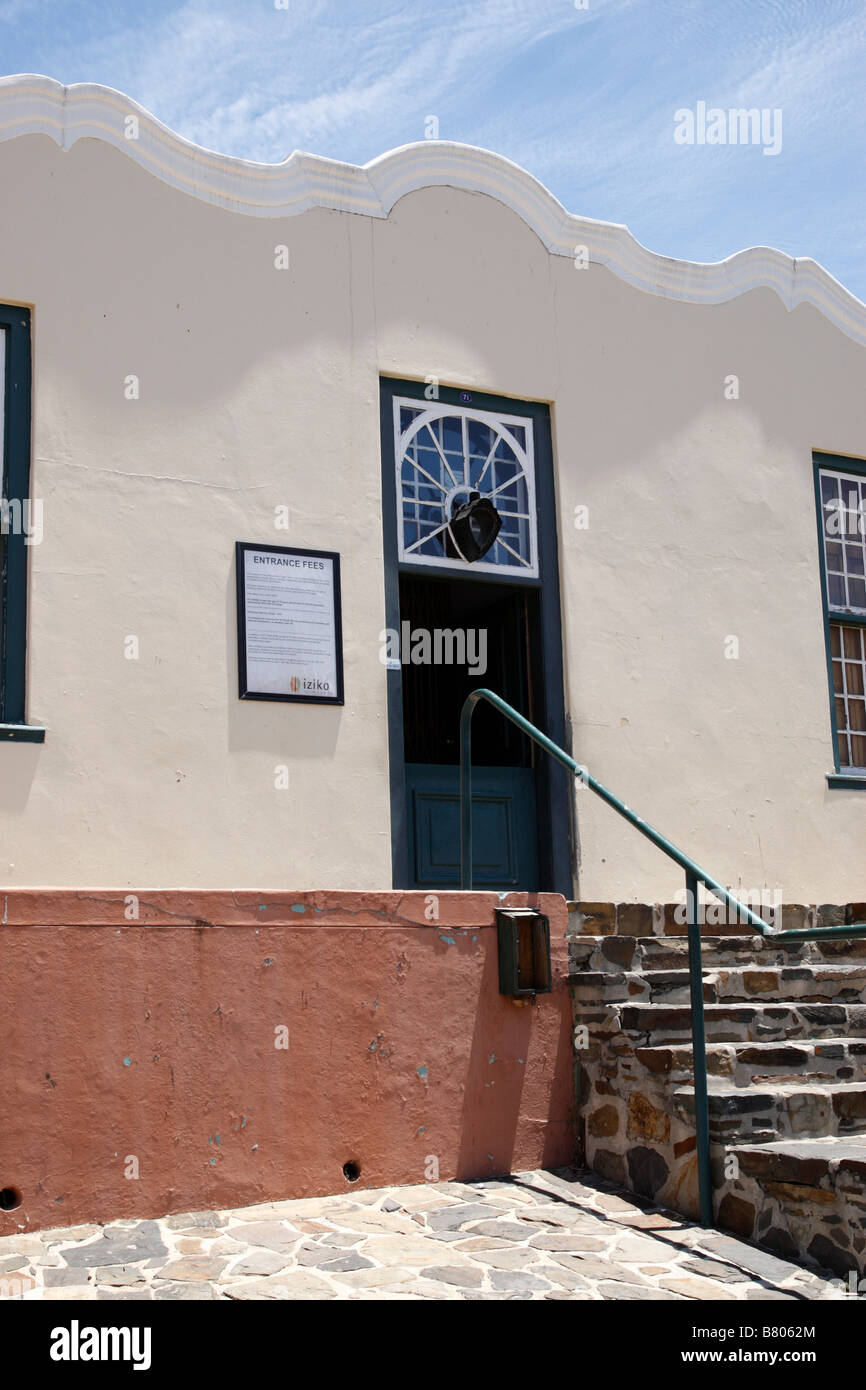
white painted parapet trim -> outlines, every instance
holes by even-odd
[[[663,257],[642,246],[625,226],[572,216],[540,182],[508,159],[480,148],[448,142],[424,141],[400,147],[361,167],[296,151],[281,164],[262,164],[218,154],[181,138],[127,96],[96,83],[65,86],[45,76],[20,75],[0,78],[0,141],[31,134],[47,134],[65,151],[81,138],[95,138],[115,146],[168,185],[203,201],[253,217],[286,217],[317,206],[384,219],[407,192],[443,184],[493,197],[518,214],[553,254],[573,258],[577,247],[586,247],[590,261],[604,266],[626,282],[646,292],[690,303],[719,304],[757,287],[774,289],[789,310],[809,302],[853,340],[866,345],[866,306],[811,258],[792,258],[773,248],[752,247],[716,263],[698,263]]]

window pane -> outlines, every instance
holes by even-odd
[[[830,629],[831,649],[838,656],[832,661],[838,760],[842,769],[866,770],[866,642],[864,636],[866,629],[848,624],[832,624]]]
[[[821,478],[821,491],[822,501],[825,502],[838,498],[838,481],[836,475],[828,473],[822,473]]]
[[[846,663],[845,668],[846,687],[848,695],[864,695],[864,673],[862,664]]]
[[[861,578],[853,577],[849,577],[848,582],[848,598],[849,606],[853,609],[866,609],[866,582]]]
[[[828,541],[826,543],[826,550],[827,566],[828,570],[839,572],[843,571],[843,545],[837,541]]]
[[[822,470],[820,479],[822,531],[829,606],[834,609],[866,612],[866,501],[866,489],[861,475],[837,471]]]

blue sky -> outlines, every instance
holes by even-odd
[[[488,147],[522,164],[551,189],[571,212],[627,224],[640,241],[663,254],[699,260],[718,260],[748,245],[763,244],[815,258],[866,301],[866,0],[590,0],[584,11],[571,0],[213,0],[0,0],[0,71],[38,72],[68,83],[93,80],[124,91],[185,137],[225,153],[276,163],[297,148],[361,164],[398,145],[424,138],[427,117],[438,118],[440,138]],[[778,155],[764,155],[761,146],[676,144],[674,112],[698,105],[782,111],[782,145]]]

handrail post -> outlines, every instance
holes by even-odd
[[[686,883],[689,976],[693,1057],[693,1073],[700,1222],[705,1228],[714,1225],[710,1153],[705,1022],[704,1014],[701,935],[698,908],[698,879],[694,874],[686,872]]]
[[[461,890],[471,890],[473,886],[472,805],[471,720],[475,702],[470,694],[461,710],[460,727],[460,777],[459,794],[460,816],[460,882]]]

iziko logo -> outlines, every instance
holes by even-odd
[[[25,545],[40,544],[43,538],[43,502],[39,499],[0,498],[0,535],[25,535]]]
[[[397,669],[402,665],[452,665],[465,666],[469,674],[482,675],[487,671],[487,629],[433,629],[413,628],[408,620],[401,622],[401,631],[387,629],[379,633],[380,650],[379,661],[390,669]]]
[[[330,693],[330,682],[321,680],[314,678],[300,678],[294,675],[290,680],[290,689],[293,694],[301,691],[325,694]]]
[[[147,1327],[104,1327],[80,1326],[78,1320],[73,1319],[69,1327],[55,1327],[51,1333],[50,1358],[56,1361],[132,1361],[134,1370],[148,1370],[151,1365],[151,1329]]]
[[[674,141],[681,145],[763,145],[762,154],[766,156],[779,155],[782,147],[782,109],[734,108],[728,110],[707,106],[706,101],[697,101],[695,110],[680,108],[674,114]]]

